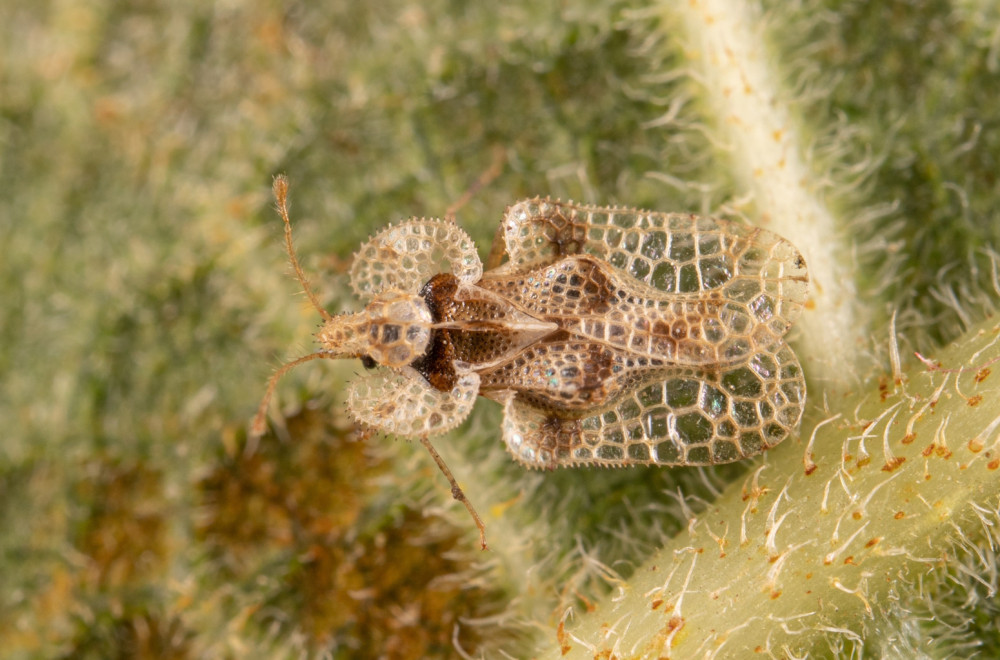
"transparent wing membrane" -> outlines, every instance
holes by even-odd
[[[579,337],[595,341],[626,354],[687,366],[728,365],[744,361],[756,350],[770,347],[779,342],[790,325],[785,319],[774,314],[774,306],[768,296],[761,296],[750,302],[727,299],[718,291],[711,294],[669,294],[655,289],[590,256],[576,255],[562,258],[550,264],[515,273],[490,272],[485,275],[479,286],[494,292],[535,316],[558,321],[559,326]]]
[[[474,373],[462,373],[452,391],[441,391],[433,388],[420,375],[410,368],[405,368],[397,372],[386,369],[376,369],[363,374],[348,385],[347,404],[350,414],[358,421],[368,426],[390,434],[407,437],[423,436],[443,433],[457,427],[471,411],[479,389],[479,375]]]
[[[798,427],[805,400],[805,383],[796,355],[785,345],[772,352],[758,353],[741,366],[715,372],[686,369],[671,370],[631,389],[608,409],[579,419],[562,419],[510,396],[505,405],[504,440],[515,459],[528,467],[543,468],[579,465],[615,467],[644,464],[671,465],[707,465],[731,462],[750,457],[778,444]]]
[[[551,263],[571,254],[590,254],[606,262],[635,279],[663,293],[700,296],[718,291],[725,300],[741,304],[758,319],[786,327],[798,316],[807,296],[808,277],[804,260],[792,244],[773,233],[760,228],[692,214],[662,213],[574,204],[536,198],[509,207],[502,222],[502,232],[508,263],[500,270],[515,272]]]
[[[376,294],[384,290],[397,289],[404,292],[415,293],[433,276],[440,273],[452,273],[462,281],[475,282],[482,276],[482,266],[475,245],[466,232],[452,222],[432,219],[412,219],[398,225],[385,228],[366,241],[355,254],[350,272],[351,289],[366,303]]]

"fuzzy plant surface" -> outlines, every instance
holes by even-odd
[[[1000,9],[994,1],[600,2],[274,2],[8,0],[0,5],[0,485],[0,655],[13,658],[562,657],[997,657],[1000,653],[997,556],[1000,543],[1000,263],[1000,104]],[[791,334],[810,392],[800,434],[753,461],[713,468],[525,471],[509,459],[498,437],[500,410],[484,400],[463,426],[434,443],[485,520],[491,550],[480,553],[476,529],[421,446],[355,429],[343,410],[344,386],[361,365],[314,363],[291,372],[278,389],[267,436],[249,441],[248,424],[275,365],[310,351],[318,318],[291,279],[269,186],[277,173],[287,174],[298,254],[326,308],[357,309],[345,277],[353,250],[379,227],[414,216],[435,217],[467,196],[456,216],[485,254],[506,205],[533,195],[710,215],[759,225],[787,237],[806,257],[811,279],[809,304]]]

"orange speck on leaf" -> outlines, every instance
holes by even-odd
[[[891,472],[893,471],[905,462],[906,458],[904,457],[895,457],[891,459],[886,461],[882,468],[882,471]]]

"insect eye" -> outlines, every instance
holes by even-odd
[[[388,344],[393,343],[399,340],[401,327],[398,325],[394,325],[388,324],[383,327],[383,336],[382,341]]]
[[[367,355],[360,356],[360,358],[363,368],[370,370],[373,369],[377,366],[377,364],[374,359]]]

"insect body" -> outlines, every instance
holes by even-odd
[[[469,413],[478,393],[503,405],[502,438],[516,461],[534,469],[578,465],[704,465],[736,461],[774,446],[798,427],[805,399],[805,383],[797,358],[783,338],[806,299],[808,279],[803,257],[789,242],[763,229],[687,214],[665,214],[532,199],[510,206],[499,228],[485,274],[472,240],[451,221],[414,219],[375,234],[355,255],[350,274],[352,288],[367,305],[360,313],[331,316],[317,304],[294,257],[284,200],[288,183],[279,177],[274,185],[286,226],[286,242],[298,277],[326,323],[317,335],[323,350],[285,365],[274,375],[255,422],[255,433],[263,430],[265,407],[278,378],[288,369],[310,359],[358,357],[374,368],[348,386],[347,405],[357,421],[392,434],[421,438],[451,482],[454,495],[466,504],[483,533],[482,523],[426,438],[456,427]]]

